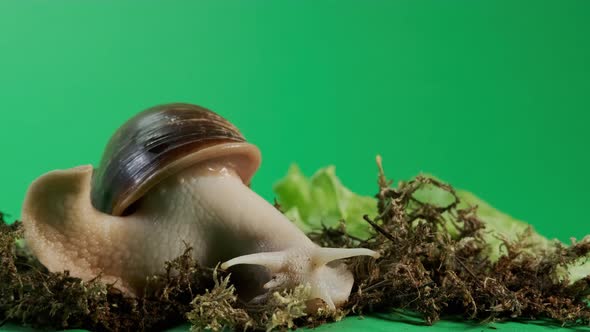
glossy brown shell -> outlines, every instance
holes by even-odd
[[[213,159],[231,157],[236,159],[235,164],[240,166],[236,170],[247,185],[260,163],[260,154],[256,147],[248,143],[236,127],[216,113],[196,105],[176,103],[156,106],[140,113],[129,120],[115,132],[107,145],[98,169],[94,171],[92,181],[91,200],[94,207],[103,212],[114,215],[124,215],[127,209],[150,189],[168,176],[192,165]]]

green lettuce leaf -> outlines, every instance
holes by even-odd
[[[362,196],[354,193],[344,186],[336,175],[334,166],[330,166],[320,169],[310,178],[306,177],[296,164],[289,168],[287,175],[276,183],[273,188],[278,202],[287,217],[306,233],[316,230],[320,230],[322,226],[333,227],[337,226],[340,221],[345,221],[347,231],[353,236],[364,239],[369,237],[371,233],[370,227],[363,219],[363,215],[377,216],[377,199],[370,196]],[[530,224],[512,217],[499,211],[470,192],[458,189],[457,194],[461,201],[460,208],[465,208],[471,206],[478,206],[477,214],[486,226],[484,237],[489,245],[489,257],[493,262],[506,252],[502,244],[502,238],[511,241],[516,241],[518,236],[528,231],[527,240],[532,251],[540,251],[548,249],[553,242],[535,231]],[[453,201],[452,195],[446,191],[436,187],[426,185],[415,193],[415,198],[423,202],[438,206],[446,206]],[[567,267],[570,281],[573,282],[590,275],[590,257],[579,261],[572,265]],[[457,232],[450,223],[447,228],[450,233]]]
[[[347,230],[351,235],[361,238],[367,238],[370,234],[370,227],[363,219],[363,214],[374,215],[377,210],[377,200],[372,197],[355,194],[343,185],[335,174],[335,166],[330,166],[320,169],[310,178],[304,176],[297,165],[292,165],[286,176],[275,184],[273,188],[278,202],[287,217],[300,227],[305,233],[321,229],[323,225],[334,228],[343,219],[346,223]]]
[[[472,193],[464,190],[457,190],[456,193],[460,200],[459,208],[465,208],[477,206],[477,215],[485,223],[485,229],[483,233],[484,238],[488,246],[488,256],[491,261],[495,261],[501,256],[506,254],[506,249],[503,245],[503,239],[513,242],[517,240],[519,236],[526,233],[526,240],[530,251],[538,253],[550,248],[553,243],[558,240],[551,240],[536,232],[531,225],[525,222],[514,218],[496,209],[489,204]],[[417,191],[413,196],[421,202],[429,203],[436,206],[447,206],[453,202],[453,196],[448,192],[437,187],[426,185]],[[590,256],[579,260],[566,267],[561,277],[566,275],[571,283],[575,282],[590,275]],[[456,231],[450,222],[447,226],[448,231],[452,233]],[[590,234],[587,239],[590,240]]]
[[[532,250],[542,250],[546,249],[551,245],[552,241],[535,232],[531,225],[525,222],[514,218],[496,209],[472,193],[462,190],[456,190],[456,193],[460,200],[458,208],[462,209],[474,206],[478,206],[477,213],[478,217],[483,221],[485,225],[484,238],[489,245],[489,256],[492,261],[497,260],[501,255],[505,254],[505,249],[502,245],[502,238],[511,241],[515,241],[521,235],[528,231],[526,239]],[[440,188],[430,185],[425,185],[414,193],[415,198],[422,202],[431,204],[435,206],[442,207],[447,206],[452,203],[454,199],[451,193]],[[452,234],[456,233],[456,230],[450,222],[447,226],[448,231]],[[440,180],[430,175],[425,175],[428,177]]]

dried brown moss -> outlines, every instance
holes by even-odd
[[[550,248],[540,251],[529,243],[530,231],[520,235],[516,241],[502,240],[508,254],[493,263],[487,255],[487,245],[482,236],[486,226],[477,216],[477,206],[459,210],[459,199],[452,187],[430,178],[420,177],[392,189],[380,166],[379,188],[379,214],[375,219],[365,218],[379,234],[370,240],[354,244],[380,251],[383,255],[380,260],[374,261],[364,258],[355,258],[352,263],[357,283],[348,305],[352,311],[365,313],[399,307],[421,313],[426,323],[431,324],[446,315],[459,315],[466,319],[475,319],[480,321],[514,319],[549,319],[564,325],[590,325],[590,309],[587,302],[590,291],[590,276],[573,284],[559,273],[566,266],[588,255],[590,251],[590,240],[578,242],[568,247],[556,243]],[[450,204],[442,207],[419,201],[416,197],[417,190],[430,185],[448,192],[455,198]],[[351,243],[343,231],[335,238],[326,238],[326,232],[322,241],[336,243]],[[446,231],[450,222],[457,232]]]
[[[245,303],[238,299],[228,275],[221,271],[201,268],[191,259],[190,248],[180,257],[166,265],[166,273],[149,278],[144,296],[139,298],[125,298],[114,286],[102,283],[99,278],[86,282],[63,273],[50,273],[30,255],[18,240],[22,234],[19,223],[7,226],[0,213],[0,322],[10,320],[37,327],[82,328],[99,331],[125,331],[158,330],[187,321],[193,323],[192,330],[233,328],[239,330],[265,330],[312,326],[341,319],[344,315],[403,309],[418,312],[429,325],[448,314],[478,321],[516,319],[547,319],[563,325],[590,325],[590,310],[586,302],[590,293],[590,276],[571,284],[562,272],[565,266],[590,254],[590,240],[577,242],[567,247],[556,242],[552,247],[540,250],[529,241],[530,234],[526,232],[513,241],[503,240],[507,254],[494,261],[489,259],[488,245],[484,238],[485,224],[477,217],[477,207],[459,208],[459,198],[451,187],[431,178],[420,177],[393,188],[380,167],[378,200],[379,216],[365,218],[375,231],[375,236],[364,241],[347,234],[345,224],[310,234],[311,239],[322,246],[341,247],[365,247],[380,251],[380,260],[361,257],[348,260],[356,281],[346,308],[334,313],[323,310],[311,313],[304,311],[310,301],[308,288],[303,285],[291,290],[283,290],[270,294],[260,303]],[[445,207],[418,200],[417,192],[426,187],[434,187],[448,192],[454,199]]]

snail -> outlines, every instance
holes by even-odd
[[[181,255],[188,244],[193,248],[192,254],[200,265],[212,267],[223,261],[221,267],[235,272],[241,288],[252,298],[277,287],[292,287],[299,284],[310,284],[312,298],[321,299],[332,309],[346,302],[354,282],[352,274],[340,259],[361,255],[379,257],[376,252],[362,248],[322,248],[315,244],[276,208],[250,189],[249,184],[260,163],[260,152],[255,145],[248,143],[237,128],[221,116],[205,108],[190,104],[175,103],[156,106],[139,113],[130,119],[117,130],[108,143],[97,170],[89,165],[46,173],[33,182],[26,193],[21,216],[23,221],[25,241],[35,256],[51,271],[69,271],[71,275],[88,281],[99,275],[106,282],[113,283],[128,296],[139,296],[145,284],[146,277],[161,272],[165,263]]]

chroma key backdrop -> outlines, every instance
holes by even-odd
[[[271,203],[275,200],[273,185],[287,174],[290,165],[297,164],[306,176],[333,164],[340,181],[354,193],[371,196],[378,193],[376,155],[381,154],[387,176],[395,180],[407,180],[420,173],[432,174],[458,188],[470,191],[499,210],[532,225],[542,235],[569,243],[571,237],[581,239],[590,232],[590,129],[590,2],[586,1],[270,1],[16,1],[0,1],[0,209],[10,221],[19,219],[23,198],[30,183],[45,172],[87,164],[97,166],[104,147],[112,133],[131,116],[148,107],[169,102],[189,102],[212,109],[234,123],[262,152],[262,165],[253,180],[251,188]],[[446,319],[430,328],[397,315],[372,316],[362,320],[355,317],[320,327],[319,331],[485,329],[491,326],[506,331],[553,331],[560,328],[542,323],[498,323],[489,325]],[[6,331],[31,331],[14,321],[0,328]],[[187,331],[188,324],[174,330]]]

